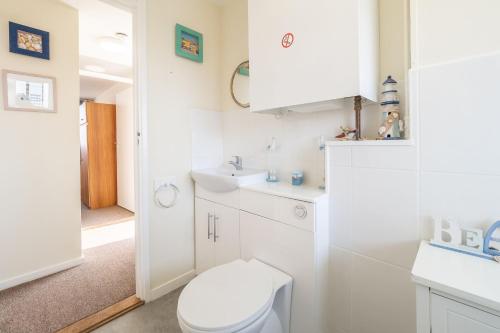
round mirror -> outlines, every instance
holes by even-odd
[[[250,73],[249,68],[249,61],[244,61],[236,67],[232,75],[230,86],[231,93],[232,97],[236,104],[244,108],[248,108],[250,106],[249,99],[249,77]]]

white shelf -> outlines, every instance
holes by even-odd
[[[369,140],[351,141],[347,141],[335,140],[333,141],[326,141],[326,146],[414,146],[414,140]]]

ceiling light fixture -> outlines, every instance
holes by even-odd
[[[112,36],[104,36],[99,38],[98,40],[100,47],[108,51],[115,53],[120,53],[126,51],[127,47],[127,43],[128,35],[124,33],[119,32]]]

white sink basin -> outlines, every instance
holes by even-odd
[[[250,169],[237,170],[232,167],[222,166],[218,168],[197,170],[191,170],[191,177],[197,184],[209,191],[214,192],[229,192],[238,189],[240,186],[264,182],[267,176],[266,172],[262,170]]]

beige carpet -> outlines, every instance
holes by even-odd
[[[115,206],[97,209],[92,210],[88,208],[82,204],[82,226],[84,229],[89,228],[93,228],[107,225],[126,221],[134,218],[134,213],[130,211],[119,206]]]
[[[135,287],[134,242],[132,239],[117,242],[85,250],[85,262],[80,266],[19,286],[0,292],[0,333],[47,333],[56,331],[91,314],[98,312],[106,307],[135,294]]]

